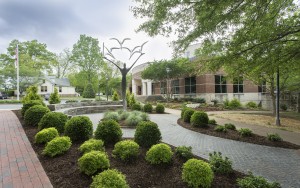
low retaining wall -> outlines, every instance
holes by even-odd
[[[61,109],[70,108],[86,107],[99,106],[116,105],[122,105],[122,101],[96,101],[94,102],[78,102],[62,104],[52,104],[48,105],[48,108],[52,111],[56,111]]]
[[[101,113],[110,110],[114,110],[121,109],[124,107],[121,105],[105,105],[101,106],[89,106],[79,107],[67,109],[64,111],[62,111],[63,113],[71,116],[85,114],[97,113]]]

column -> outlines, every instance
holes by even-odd
[[[135,95],[137,95],[137,86],[135,80],[136,79],[132,79],[132,93]]]

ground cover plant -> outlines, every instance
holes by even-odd
[[[182,179],[182,167],[186,159],[176,155],[172,155],[172,162],[168,166],[152,165],[145,160],[146,156],[146,152],[150,149],[148,148],[140,147],[138,156],[133,163],[126,163],[119,158],[113,156],[114,145],[111,144],[105,147],[105,152],[107,153],[110,164],[110,169],[115,169],[124,175],[128,186],[133,188],[138,187],[183,187],[188,187],[187,183],[184,183]],[[52,158],[52,157],[41,155],[45,146],[38,144],[34,144],[34,136],[38,131],[37,127],[24,126],[24,121],[21,117],[20,111],[15,111],[24,128],[26,134],[34,149],[54,188],[80,187],[96,187],[99,185],[107,185],[102,182],[103,178],[114,176],[113,179],[121,179],[112,175],[108,175],[100,176],[100,174],[107,171],[104,171],[92,177],[80,172],[78,165],[78,159],[84,154],[77,149],[83,144],[81,143],[72,143],[71,147],[65,152]],[[211,187],[217,187],[222,184],[225,187],[237,187],[236,179],[245,177],[242,173],[234,171],[230,176],[219,175],[215,175]],[[173,152],[175,152],[175,148],[171,147]],[[199,159],[199,157],[193,156]]]

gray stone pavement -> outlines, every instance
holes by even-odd
[[[185,145],[193,147],[193,153],[208,160],[208,153],[215,151],[219,151],[232,160],[234,169],[243,172],[251,171],[256,175],[262,176],[272,181],[277,181],[284,187],[300,187],[300,151],[296,150],[277,148],[252,144],[215,137],[203,134],[188,130],[178,125],[177,124],[178,114],[151,114],[150,119],[158,124],[162,134],[162,141],[175,146]],[[102,116],[102,114],[85,114],[92,120],[95,129]],[[135,129],[123,129],[123,137],[133,137]]]

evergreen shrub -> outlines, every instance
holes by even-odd
[[[50,110],[48,108],[41,105],[36,105],[31,107],[27,110],[26,111],[24,117],[25,125],[28,126],[28,125],[36,127],[38,126],[38,124],[44,115],[50,112]]]
[[[153,111],[153,107],[152,104],[148,103],[146,104],[145,104],[143,108],[144,110],[144,112],[149,113],[151,113]]]
[[[129,186],[126,181],[125,176],[120,172],[114,169],[108,169],[110,170],[106,170],[97,175],[93,177],[93,181],[90,186],[90,188],[113,188],[111,187],[118,188],[129,188]]]
[[[79,151],[82,153],[87,153],[91,151],[104,151],[104,142],[101,140],[99,140],[91,138],[92,139],[90,139],[86,141],[79,147]]]
[[[159,143],[162,137],[161,138],[161,133],[156,123],[149,121],[143,121],[139,123],[138,122],[134,136],[134,141],[138,143],[140,146],[145,147],[150,147],[155,144]]]
[[[83,98],[95,98],[95,92],[91,83],[88,83],[84,89],[83,94],[82,93]]]
[[[106,169],[110,167],[110,163],[108,157],[106,153],[101,151],[93,151],[86,153],[81,157],[78,160],[78,162],[79,170],[89,176],[95,174],[98,170],[102,170]]]
[[[195,127],[207,127],[208,125],[209,118],[208,117],[207,113],[206,113],[202,111],[197,111],[193,113],[190,119],[191,125]]]
[[[154,165],[162,164],[166,164],[171,162],[173,153],[171,147],[165,144],[161,143],[162,144],[158,144],[154,145],[147,151],[146,156],[146,161],[147,161],[151,164],[156,164]]]
[[[214,153],[209,153],[209,163],[212,169],[215,173],[224,174],[231,174],[229,173],[233,172],[232,166],[232,162],[227,157],[223,158],[221,152],[212,152]]]
[[[64,132],[64,128],[66,123],[68,119],[68,116],[65,114],[61,112],[50,112],[48,113],[47,113],[43,116],[38,124],[38,129],[40,130],[51,127],[55,127],[59,133],[63,133]]]
[[[51,140],[51,141],[46,144],[46,146],[43,151],[42,154],[52,157],[62,154],[69,150],[70,146],[71,148],[72,143],[70,138],[66,136],[62,136],[64,137],[57,137]]]
[[[125,141],[121,141],[115,144],[113,152],[113,155],[119,158],[123,161],[130,161],[137,158],[137,157],[139,153],[139,145],[135,142],[131,140],[123,140]]]
[[[54,93],[51,93],[49,99],[49,103],[52,104],[57,104],[61,102],[60,97],[59,97],[57,88],[54,88]]]
[[[178,146],[175,150],[175,154],[185,159],[189,159],[193,158],[192,149],[192,148],[190,145],[189,147],[185,146]]]
[[[185,110],[184,113],[183,118],[184,122],[190,123],[191,117],[194,113],[196,111],[194,110],[189,108]]]
[[[35,136],[35,143],[42,144],[42,143],[46,143],[59,136],[58,132],[55,128],[51,127],[51,128],[44,129],[38,132]]]
[[[45,103],[39,100],[32,100],[24,102],[22,107],[21,112],[21,113],[24,118],[25,113],[29,108],[33,106],[38,105],[46,106]]]
[[[155,109],[156,113],[164,113],[165,112],[165,108],[163,104],[157,104]]]
[[[68,120],[65,125],[65,135],[70,137],[73,142],[78,141],[85,141],[89,139],[93,136],[93,125],[91,121],[88,117],[84,116],[75,116]]]
[[[119,123],[113,120],[100,121],[96,129],[95,134],[95,138],[103,140],[105,145],[112,143],[113,144],[121,140],[122,136],[122,131],[120,127]]]

